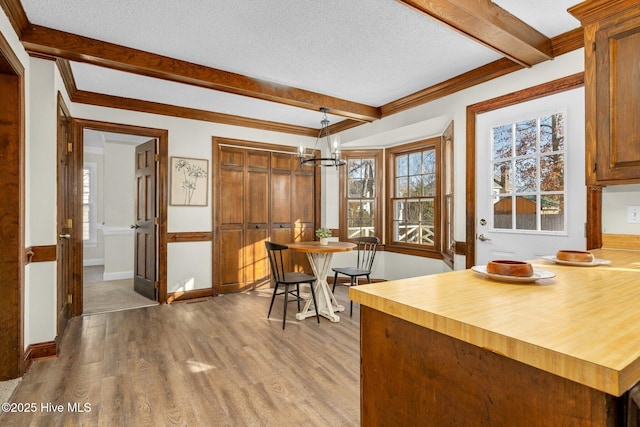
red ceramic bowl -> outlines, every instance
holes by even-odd
[[[523,261],[509,260],[492,260],[487,264],[486,269],[487,273],[499,275],[519,277],[529,277],[533,275],[533,268],[531,264]]]
[[[561,261],[574,262],[579,262],[590,263],[594,261],[594,257],[591,253],[587,251],[571,250],[559,250],[556,254],[556,259]]]

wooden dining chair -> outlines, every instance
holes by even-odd
[[[288,246],[267,241],[265,243],[269,256],[272,276],[275,285],[267,318],[269,318],[276,296],[280,295],[284,295],[284,307],[282,328],[285,329],[287,306],[289,302],[296,301],[300,312],[300,301],[304,300],[300,295],[299,285],[303,283],[308,283],[311,290],[311,293],[316,313],[317,322],[320,323],[315,294],[314,285],[316,280],[315,276],[297,272],[285,272],[283,257],[283,251],[288,250]],[[294,300],[289,300],[289,294],[295,296]],[[284,290],[278,292],[279,286],[284,286]]]
[[[358,283],[357,278],[364,276],[367,278],[368,283],[371,283],[370,276],[377,249],[380,242],[379,238],[375,237],[362,237],[354,239],[357,245],[357,262],[355,267],[336,267],[331,269],[335,272],[332,291],[334,292],[336,285],[349,286],[356,286]],[[338,283],[338,275],[340,274],[345,275],[350,277],[350,283]],[[353,301],[350,301],[350,315],[352,317]]]

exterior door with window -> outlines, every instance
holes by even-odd
[[[476,155],[476,264],[483,265],[493,259],[531,260],[544,255],[554,255],[558,249],[585,249],[586,195],[584,172],[584,88],[579,88],[482,114],[477,116]]]

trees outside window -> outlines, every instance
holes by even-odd
[[[555,113],[495,126],[491,130],[492,151],[491,168],[492,172],[493,212],[493,228],[497,230],[524,230],[546,232],[566,232],[565,208],[565,115],[561,111]]]
[[[380,192],[382,187],[382,150],[350,150],[341,152],[347,163],[340,171],[340,227],[342,240],[349,240],[361,237],[374,236],[382,239],[382,208]]]

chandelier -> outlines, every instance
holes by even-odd
[[[346,164],[346,161],[340,158],[339,135],[330,136],[329,121],[326,114],[328,110],[325,108],[320,108],[320,110],[324,115],[321,124],[321,128],[313,148],[309,153],[303,145],[299,146],[298,157],[301,165],[310,165],[320,167],[335,166],[337,168]],[[328,154],[326,157],[322,155],[322,146],[318,147],[319,144],[322,145],[321,140],[326,140]],[[315,156],[318,148],[320,153],[319,157]]]

